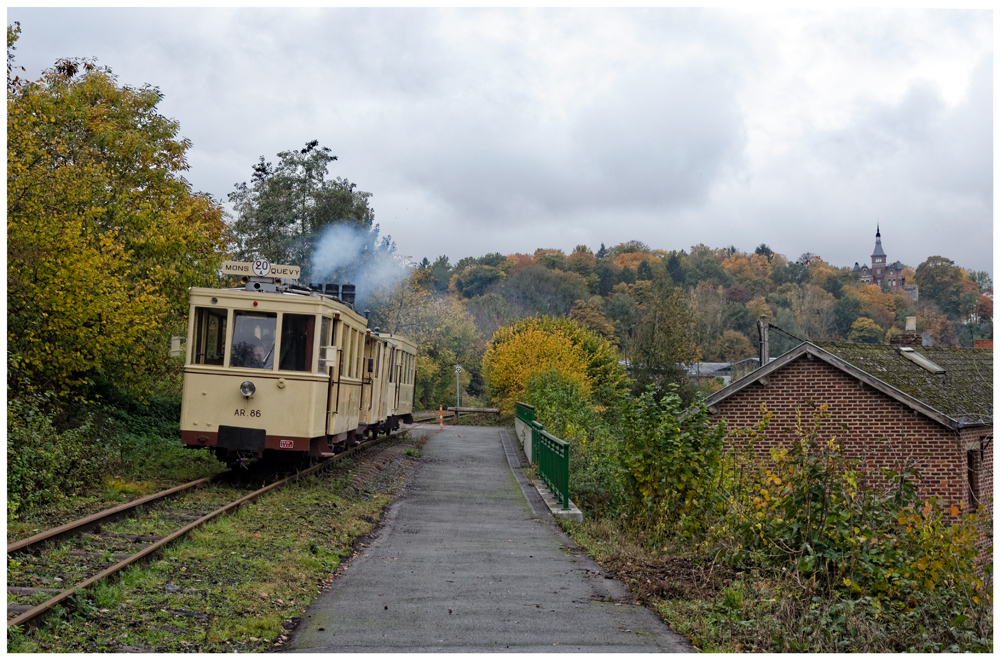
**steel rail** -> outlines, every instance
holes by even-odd
[[[57,594],[48,600],[7,621],[8,628],[27,624],[66,600],[76,593],[89,588],[102,579],[108,578],[153,553],[205,523],[215,518],[257,498],[271,490],[293,482],[304,476],[323,470],[344,459],[361,453],[388,440],[388,437],[363,443],[314,466],[308,468],[286,478],[268,485],[220,508],[198,519],[114,565],[83,581]]]
[[[103,523],[112,521],[125,516],[137,508],[144,505],[202,485],[208,482],[210,478],[203,478],[143,497],[91,515],[55,528],[49,529],[25,539],[7,545],[7,554],[23,551],[44,542],[58,540],[85,532]]]

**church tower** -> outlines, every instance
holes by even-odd
[[[876,283],[881,282],[885,274],[886,260],[886,255],[881,245],[880,229],[877,224],[876,241],[874,250],[871,256],[872,272],[872,278]]]

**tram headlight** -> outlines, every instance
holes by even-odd
[[[255,393],[256,388],[253,382],[248,380],[241,383],[240,387],[240,391],[242,395],[248,398]]]

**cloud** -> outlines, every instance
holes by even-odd
[[[154,84],[163,91],[162,113],[179,121],[182,135],[192,140],[187,177],[195,187],[224,200],[234,183],[248,179],[257,160],[317,139],[340,158],[329,170],[371,193],[377,219],[406,255],[458,257],[637,240],[661,249],[682,249],[698,243],[752,248],[763,241],[784,254],[818,253],[834,263],[852,264],[870,252],[875,223],[881,221],[889,257],[917,264],[930,254],[943,253],[965,267],[992,271],[992,13],[981,11],[878,10],[749,12],[665,9],[626,10],[504,9],[8,9],[8,19],[23,22],[17,60],[38,71],[63,56],[96,56],[129,85]]]

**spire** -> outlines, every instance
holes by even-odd
[[[878,225],[877,226],[876,241],[874,250],[871,256],[875,257],[879,256],[884,257],[886,256],[881,246],[880,229]]]

